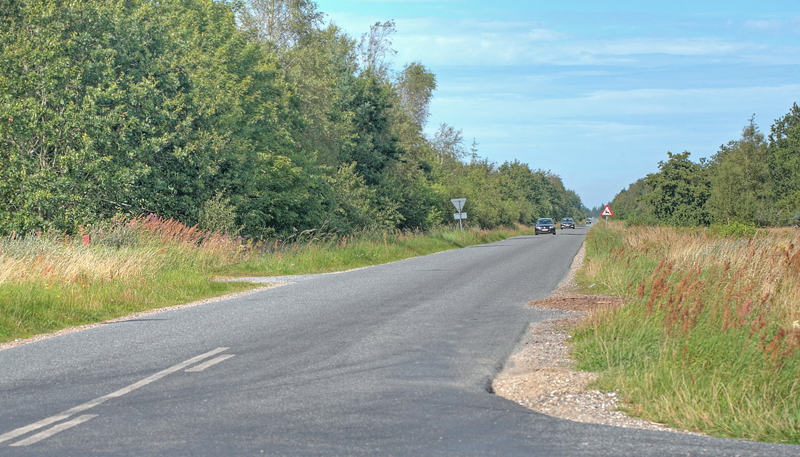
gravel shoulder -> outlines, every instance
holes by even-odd
[[[594,390],[587,387],[597,377],[596,373],[575,370],[568,342],[570,329],[581,322],[589,312],[601,306],[620,306],[624,303],[620,297],[575,294],[574,275],[583,263],[585,252],[583,246],[573,261],[569,275],[548,298],[530,302],[529,306],[564,311],[563,317],[531,324],[518,349],[506,362],[504,368],[493,381],[493,389],[496,394],[537,412],[572,421],[642,429],[690,433],[686,431],[672,429],[663,425],[631,417],[619,409],[624,405],[616,393]]]

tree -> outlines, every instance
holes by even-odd
[[[291,83],[295,94],[295,108],[298,113],[299,121],[294,130],[296,140],[305,151],[316,152],[320,164],[328,167],[333,170],[349,161],[340,161],[340,151],[353,149],[357,135],[354,127],[355,121],[351,103],[357,65],[355,57],[355,42],[336,26],[330,24],[327,28],[306,34],[297,46],[286,52],[283,59],[291,62],[283,65],[287,79]]]
[[[431,146],[436,155],[440,165],[444,164],[446,160],[455,161],[460,161],[467,155],[464,149],[462,131],[446,124],[442,123],[437,131],[434,135]]]
[[[414,62],[405,66],[398,79],[399,106],[410,118],[414,126],[420,131],[425,127],[429,113],[429,108],[433,92],[436,88],[436,76],[419,62]]]
[[[391,37],[396,31],[395,22],[391,20],[383,23],[377,22],[370,27],[370,31],[362,36],[358,46],[359,56],[361,63],[361,70],[380,80],[384,80],[388,78],[392,62],[391,59],[398,52],[391,47],[393,43]]]
[[[794,102],[791,111],[773,124],[769,138],[769,150],[771,158],[769,162],[770,173],[773,181],[773,196],[775,208],[785,222],[796,223],[800,222],[800,107]]]
[[[621,191],[616,195],[610,204],[614,209],[615,218],[638,224],[653,224],[658,222],[653,214],[653,206],[647,201],[647,197],[653,192],[653,188],[646,184],[644,178],[642,178],[631,184],[628,188]],[[598,216],[604,206],[596,210]]]
[[[67,229],[119,213],[136,211],[141,208],[130,197],[138,192],[138,181],[150,172],[150,166],[144,159],[166,146],[180,144],[186,115],[184,95],[188,81],[182,68],[167,61],[168,48],[163,25],[147,19],[153,11],[150,3],[88,0],[84,2],[17,3],[13,17],[1,37],[3,71],[0,75],[0,111],[5,112],[0,128],[0,194],[5,204],[0,210],[0,232],[48,227]]]
[[[473,220],[486,227],[529,220],[539,211],[555,217],[577,208],[576,195],[565,189],[558,176],[515,162],[500,167],[478,156],[474,140],[468,165],[461,131],[443,123],[432,139],[423,134],[436,81],[435,74],[418,62],[407,64],[399,75],[391,72],[393,21],[375,23],[359,42],[334,25],[322,26],[322,15],[312,0],[250,0],[243,3],[224,0],[97,0],[41,2],[0,1],[0,113],[0,234],[52,227],[69,231],[114,216],[153,213],[191,225],[200,222],[208,229],[241,230],[245,237],[326,226],[343,231],[377,228],[426,229],[448,221],[450,197],[469,197]]]
[[[10,32],[1,34],[4,72],[0,76],[0,107],[7,116],[0,125],[0,195],[6,204],[0,207],[0,232],[51,227],[67,230],[118,214],[136,215],[146,211],[194,225],[205,202],[223,190],[249,234],[318,223],[311,189],[317,184],[309,171],[314,159],[296,146],[291,131],[297,120],[290,91],[276,58],[236,27],[235,15],[229,3],[197,0],[166,0],[158,3],[142,0],[84,1],[19,4],[9,24]]]
[[[711,190],[708,202],[708,208],[712,219],[726,223],[737,222],[748,224],[767,224],[767,208],[770,189],[770,180],[768,164],[768,151],[764,136],[751,118],[750,123],[742,129],[742,139],[720,146],[719,152],[713,157],[710,165],[711,177]]]
[[[646,197],[646,201],[653,205],[654,215],[663,223],[681,226],[690,226],[707,225],[709,221],[709,216],[706,209],[706,201],[708,200],[710,184],[707,170],[703,163],[698,164],[689,160],[690,153],[686,151],[679,154],[668,153],[669,160],[659,162],[659,172],[648,174],[645,178],[644,183],[652,188],[653,192]]]
[[[363,176],[368,185],[375,186],[380,182],[384,169],[393,161],[399,159],[402,152],[398,144],[398,137],[391,132],[390,115],[392,95],[389,86],[382,84],[368,73],[362,73],[355,79],[350,87],[348,103],[344,107],[353,113],[352,122],[353,131],[356,136],[352,147],[341,151],[339,161],[343,163],[356,162],[356,171]]]
[[[269,44],[279,56],[297,45],[309,34],[319,30],[323,20],[323,14],[317,10],[317,6],[315,2],[307,0],[247,0],[244,7],[240,13],[240,20],[245,28],[254,31],[256,38],[260,41]]]

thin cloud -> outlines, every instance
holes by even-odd
[[[496,65],[502,66],[540,64],[569,66],[574,65],[588,66],[595,65],[634,64],[643,56],[706,57],[728,61],[750,61],[767,62],[774,53],[774,61],[785,61],[785,52],[775,46],[756,41],[738,40],[722,37],[588,37],[518,21],[504,23],[497,21],[489,22],[435,19],[427,18],[398,21],[397,47],[400,52],[399,59],[413,56],[413,60],[441,65],[487,66]],[[797,52],[799,48],[790,48],[787,52]]]
[[[767,32],[771,33],[787,31],[796,34],[800,34],[800,17],[795,17],[788,19],[768,19],[748,20],[743,23],[743,28],[758,32]]]

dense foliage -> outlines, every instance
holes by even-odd
[[[743,128],[741,138],[727,143],[709,160],[702,159],[697,163],[691,161],[689,151],[678,154],[668,153],[668,161],[659,162],[659,172],[650,174],[620,192],[611,203],[616,217],[635,223],[660,224],[683,226],[718,225],[768,226],[797,225],[800,221],[800,108],[795,102],[790,112],[776,121],[767,139],[752,120]]]
[[[155,214],[209,230],[222,229],[253,237],[324,227],[346,233],[364,229],[428,229],[452,220],[449,198],[466,197],[469,222],[485,227],[532,222],[538,217],[581,217],[587,212],[576,194],[564,188],[559,176],[516,162],[497,165],[479,157],[474,147],[468,158],[460,131],[444,124],[432,138],[424,133],[436,78],[421,62],[409,63],[397,74],[391,70],[393,22],[377,23],[361,39],[353,39],[333,24],[325,24],[316,4],[307,0],[251,0],[245,4],[216,0],[0,0],[0,68],[0,235],[49,228],[71,231],[121,215]],[[782,195],[788,206],[798,197],[787,187]]]

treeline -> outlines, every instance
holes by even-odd
[[[788,114],[776,120],[766,138],[752,119],[743,129],[741,138],[722,145],[717,153],[708,160],[701,158],[698,163],[691,161],[689,151],[678,154],[668,152],[668,160],[659,162],[659,172],[649,174],[620,192],[611,203],[615,216],[635,223],[683,226],[700,226],[718,224],[740,224],[750,226],[780,226],[800,224],[800,109],[795,102]]]
[[[355,39],[324,19],[316,4],[307,0],[251,0],[247,3],[207,0],[0,0],[0,154],[0,234],[52,228],[69,231],[115,217],[152,213],[206,229],[262,236],[313,228],[350,232],[366,229],[426,229],[452,221],[451,198],[466,197],[470,222],[485,227],[532,222],[538,217],[581,217],[587,212],[577,195],[565,188],[558,176],[515,161],[498,165],[478,156],[476,142],[467,150],[460,130],[443,124],[433,136],[424,134],[436,78],[421,62],[407,63],[399,73],[391,70],[393,22],[377,23],[363,36]]]

